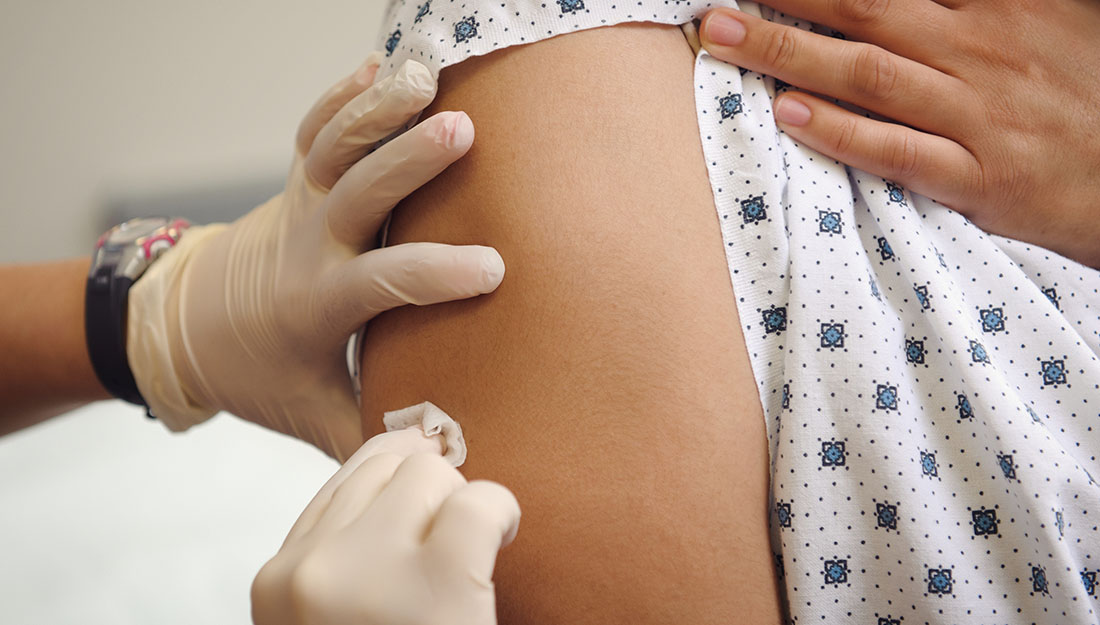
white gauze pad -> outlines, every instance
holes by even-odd
[[[462,465],[466,459],[467,449],[460,425],[445,412],[430,402],[426,402],[395,411],[384,412],[383,421],[387,432],[401,430],[414,426],[421,426],[426,436],[442,435],[445,443],[444,458],[456,468]]]

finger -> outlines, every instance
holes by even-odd
[[[701,30],[705,47],[715,57],[761,73],[773,76],[803,89],[832,96],[905,123],[942,134],[965,125],[964,113],[968,108],[959,104],[959,93],[965,93],[966,86],[958,79],[870,44],[849,42],[770,22],[733,10],[710,12]]]
[[[436,81],[428,69],[415,61],[406,61],[397,72],[379,81],[347,103],[320,131],[308,154],[305,165],[307,173],[314,182],[325,189],[331,188],[344,172],[365,155],[371,146],[398,130],[432,101],[436,93]]]
[[[360,446],[323,488],[332,494],[353,473],[368,460],[376,456],[387,454],[405,458],[418,453],[434,453],[442,456],[445,450],[445,443],[441,435],[427,436],[421,427],[415,426],[406,429],[380,433],[370,438]]]
[[[317,531],[327,533],[346,527],[359,518],[377,501],[383,491],[397,474],[396,470],[409,457],[422,456],[442,458],[442,443],[437,439],[430,439],[424,436],[423,432],[409,431],[406,442],[416,441],[413,445],[397,450],[397,453],[387,452],[369,458],[346,478],[333,492],[331,502],[326,511],[316,524]],[[383,457],[399,461],[392,468],[388,463],[378,469],[375,459]]]
[[[364,248],[377,237],[377,232],[389,213],[399,201],[432,179],[469,150],[474,138],[474,127],[468,116],[461,112],[441,112],[431,117],[378,149],[352,166],[335,185],[326,202],[326,218],[330,231],[339,242],[357,249]]]
[[[371,53],[356,72],[342,80],[331,88],[317,101],[306,115],[299,127],[296,143],[299,154],[304,157],[309,151],[318,133],[335,115],[342,108],[371,85],[383,58],[383,54],[377,51]]]
[[[968,191],[981,187],[981,168],[977,160],[965,147],[951,140],[896,124],[872,120],[806,94],[792,92],[781,95],[776,101],[776,118],[781,129],[806,146],[849,165],[902,184],[911,190],[958,209],[965,201]]]
[[[929,0],[768,0],[767,5],[782,12],[814,23],[826,25],[854,39],[879,45],[903,56],[922,61],[954,49],[951,45],[956,32],[952,25],[953,14],[949,9]],[[723,14],[740,13],[733,9],[717,8],[704,17],[704,23]]]
[[[393,537],[420,542],[424,539],[431,522],[442,504],[452,493],[466,485],[466,481],[458,471],[439,455],[417,454],[404,460],[370,509],[362,516],[362,522],[371,527],[383,526],[389,528]]]
[[[339,488],[347,483],[358,473],[359,477],[352,482],[352,486],[364,497],[368,497],[373,501],[386,483],[391,479],[404,457],[388,453],[368,457],[358,466],[356,471],[342,473],[338,471],[314,498],[303,512],[288,534],[284,544],[290,544],[314,529],[328,513]],[[339,479],[334,486],[332,483],[339,475]]]
[[[428,555],[428,562],[444,571],[461,571],[486,582],[490,581],[499,550],[512,542],[518,530],[521,514],[519,505],[513,494],[505,487],[491,481],[474,481],[454,492],[444,501],[432,523],[425,545]]]
[[[326,309],[326,325],[339,337],[345,337],[381,312],[406,304],[427,305],[472,297],[491,292],[501,283],[505,270],[504,262],[494,248],[475,245],[457,246],[432,243],[407,243],[401,245],[373,250],[348,261],[335,270],[323,293]]]
[[[434,453],[442,456],[444,444],[440,436],[427,437],[419,427],[379,434],[362,444],[320,490],[300,516],[288,536],[288,541],[309,532],[322,517],[333,517],[333,521],[345,525],[349,516],[358,515],[378,493],[366,487],[380,476],[388,480],[403,459],[417,453]],[[365,466],[368,461],[382,456],[391,456],[389,460],[375,461],[369,466]],[[341,489],[349,480],[353,482],[349,488],[343,489],[346,495],[340,496]]]

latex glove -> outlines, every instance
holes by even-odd
[[[232,224],[192,229],[130,289],[128,352],[138,386],[151,409],[172,430],[182,430],[221,409],[314,444],[342,461],[362,443],[359,414],[346,364],[346,344],[350,335],[379,312],[408,303],[423,305],[469,297],[493,291],[503,278],[504,264],[493,248],[414,243],[370,251],[392,206],[465,154],[473,141],[473,126],[465,113],[441,112],[364,157],[372,145],[400,128],[435,97],[435,79],[425,67],[412,61],[370,88],[380,57],[374,56],[360,71],[332,88],[308,114],[298,133],[297,150],[284,192]]]
[[[1100,148],[1100,91],[1091,78],[1100,75],[1100,3],[1077,0],[1050,0],[1039,4],[1025,0],[761,0],[781,12],[841,30],[850,40],[836,39],[769,22],[732,9],[716,9],[708,13],[700,30],[705,48],[717,58],[781,79],[789,84],[846,101],[901,123],[878,122],[802,92],[785,93],[774,102],[778,126],[798,141],[837,160],[903,184],[958,211],[989,232],[1035,243],[1090,266],[1100,267]]]
[[[440,457],[441,437],[426,438],[418,428],[375,435],[325,484],[294,525],[279,552],[260,571],[252,586],[252,615],[256,625],[342,624],[387,625],[491,625],[496,623],[494,587],[491,580],[498,550],[512,541],[518,528],[520,509],[512,493],[497,483],[482,481],[467,483],[461,474]]]

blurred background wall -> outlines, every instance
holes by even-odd
[[[297,121],[326,87],[354,69],[373,47],[385,0],[330,0],[324,3],[259,0],[169,2],[162,0],[3,0],[0,43],[0,262],[26,262],[87,255],[99,233],[120,214],[180,208],[239,214],[263,197],[276,193],[289,163]],[[253,575],[274,552],[301,510],[336,466],[310,447],[224,416],[176,437],[121,402],[103,402],[0,440],[0,624],[249,623],[248,589]],[[0,293],[6,306],[18,301],[18,293]]]

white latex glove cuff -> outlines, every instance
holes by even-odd
[[[173,304],[189,260],[205,241],[227,229],[227,224],[212,225],[192,227],[185,232],[176,246],[155,262],[149,269],[130,289],[128,305],[127,353],[130,366],[139,390],[148,405],[150,412],[171,431],[180,432],[213,416],[217,411],[196,404],[181,387],[179,374],[171,358],[168,324],[169,306]]]

